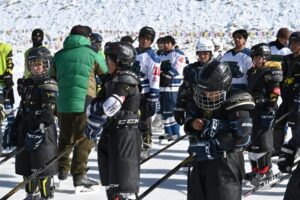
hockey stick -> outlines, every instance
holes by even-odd
[[[0,161],[0,165],[1,165],[8,160],[18,154],[22,152],[25,148],[25,146],[22,147],[18,149],[15,149],[15,150],[9,153],[1,160]]]
[[[28,183],[33,179],[40,175],[41,173],[49,167],[60,158],[71,148],[72,148],[84,139],[86,137],[82,137],[77,140],[69,147],[62,152],[56,155],[40,168],[37,170],[26,179],[20,183],[14,188],[4,196],[0,199],[1,200],[6,200],[14,194]]]
[[[156,182],[144,192],[140,195],[138,196],[136,200],[140,200],[147,196],[150,193],[159,185],[171,176],[177,172],[180,168],[193,160],[194,156],[192,155],[191,155],[185,159],[174,168],[171,170]]]
[[[141,165],[154,157],[165,150],[177,143],[181,140],[185,138],[187,135],[184,135],[182,136],[168,145],[161,149],[157,151],[145,159],[140,162],[140,166]]]
[[[270,184],[270,186],[271,188],[280,183],[284,180],[290,177],[293,171],[292,172],[287,174],[283,176],[280,176],[284,173],[280,172],[279,172],[273,175],[266,180],[262,182],[262,183],[255,187],[249,190],[244,193],[243,193],[242,197],[245,198],[248,196],[252,195],[253,193],[262,188],[272,181],[273,180],[277,178],[280,178],[275,182]],[[299,160],[293,164],[293,167],[297,166],[300,162]]]

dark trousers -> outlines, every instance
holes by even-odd
[[[91,150],[95,143],[86,138],[85,135],[87,121],[86,112],[80,113],[58,113],[59,125],[60,129],[59,142],[58,148],[60,153],[66,151],[66,153],[60,158],[58,162],[59,172],[65,173],[71,171],[72,177],[80,177],[85,175],[87,166],[88,157]],[[73,142],[83,137],[85,138],[72,149],[71,146]],[[72,160],[70,165],[70,159],[69,157],[72,151],[73,149],[73,155]]]
[[[188,177],[188,190],[187,199],[190,200],[241,200],[242,184],[241,186],[244,172],[242,165],[243,159],[243,152],[238,153],[228,153],[226,158],[217,158],[219,159],[197,162],[195,161],[192,165],[191,173]]]

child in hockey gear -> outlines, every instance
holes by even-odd
[[[18,87],[23,89],[19,91],[20,93],[21,99],[19,108],[14,125],[17,137],[17,149],[25,146],[25,150],[16,155],[16,173],[24,176],[25,179],[40,168],[57,154],[57,137],[56,126],[54,120],[54,114],[56,103],[57,90],[58,91],[56,82],[48,76],[48,71],[51,66],[52,60],[52,56],[46,48],[37,48],[33,47],[28,53],[26,62],[30,75],[28,79],[24,79],[18,80]],[[38,185],[42,199],[49,199],[53,197],[53,187],[51,179],[57,172],[57,164],[53,164],[45,170],[35,179],[31,181],[26,185],[25,189],[28,195],[26,199],[33,199],[35,198]]]
[[[291,33],[288,28],[280,28],[277,33],[276,38],[276,40],[269,43],[269,45],[271,52],[271,56],[269,60],[275,63],[277,63],[281,65],[284,56],[289,54],[292,52],[291,51],[288,45],[289,38]],[[280,129],[278,132],[276,127],[276,130],[273,130],[273,143],[274,151],[272,152],[272,156],[277,156],[279,155],[281,146],[283,145],[288,128],[288,124],[285,124],[285,130],[283,133]],[[279,109],[276,114],[277,118],[279,118],[283,115],[286,114],[286,110]]]
[[[248,84],[246,89],[253,97],[256,104],[255,109],[251,111],[251,116],[253,120],[253,132],[251,144],[247,149],[252,170],[250,173],[246,174],[245,179],[248,179],[252,184],[256,186],[273,174],[271,168],[272,167],[271,158],[271,154],[273,150],[273,139],[272,131],[275,117],[275,113],[277,106],[277,99],[280,94],[280,84],[283,79],[283,75],[281,69],[273,65],[275,63],[267,61],[271,58],[271,52],[269,46],[263,42],[259,44],[255,45],[251,48],[251,55],[253,62],[252,68],[247,72],[248,78]]]
[[[7,124],[4,131],[3,138],[3,145],[2,142],[0,144],[4,149],[13,147],[12,146],[12,144],[9,144],[10,136],[10,130],[12,129],[12,125],[14,120],[14,114],[13,109],[14,99],[13,84],[14,86],[13,77],[13,66],[14,68],[13,59],[12,49],[11,45],[1,42],[0,43],[0,104],[4,106],[4,110],[7,114],[8,112],[7,120]],[[1,146],[0,150],[0,152],[2,148]]]
[[[141,143],[138,126],[139,122],[139,109],[140,97],[138,76],[131,70],[132,64],[135,61],[136,53],[135,49],[128,42],[115,42],[109,44],[105,50],[106,61],[109,69],[110,77],[102,83],[102,88],[96,97],[87,109],[88,124],[86,133],[88,138],[93,139],[100,137],[98,145],[98,162],[101,181],[102,185],[106,187],[107,196],[108,200],[127,199],[127,196],[137,194],[139,190],[140,153]]]
[[[183,125],[185,118],[185,114],[187,109],[188,109],[190,102],[194,99],[192,98],[193,94],[193,89],[197,83],[197,78],[201,70],[205,64],[210,62],[213,58],[214,46],[211,40],[206,38],[201,38],[197,41],[195,49],[198,60],[197,62],[190,64],[184,68],[183,73],[184,79],[183,77],[183,82],[180,87],[179,89],[176,103],[174,116],[176,121],[179,125]]]
[[[151,118],[152,116],[160,111],[159,93],[160,73],[160,60],[155,51],[151,48],[151,44],[152,44],[155,38],[155,32],[153,28],[146,26],[140,29],[138,39],[139,43],[139,47],[136,49],[137,53],[136,60],[132,68],[134,72],[138,75],[140,82],[141,98],[140,107],[141,117],[139,126],[140,132],[141,130],[143,140],[141,156],[142,159],[146,159],[149,155],[152,143]]]
[[[222,62],[227,62],[230,67],[232,74],[233,79],[232,82],[233,87],[238,88],[245,89],[245,88],[247,84],[247,71],[251,68],[252,64],[252,60],[250,56],[250,50],[247,48],[245,46],[248,36],[248,35],[247,31],[243,29],[239,29],[239,30],[234,31],[232,36],[235,44],[234,48],[226,52],[220,60]]]
[[[279,170],[283,172],[291,172],[297,150],[300,146],[300,106],[300,80],[298,74],[300,74],[300,32],[293,32],[289,38],[290,48],[293,53],[283,57],[283,62],[282,67],[284,76],[284,80],[282,86],[282,104],[279,106],[287,110],[293,110],[293,113],[289,116],[287,121],[291,122],[292,136],[288,143],[283,145],[279,156],[280,160],[278,163]],[[290,200],[299,199],[300,193],[300,187],[299,183],[300,177],[300,169],[299,164],[292,175],[290,179],[284,196],[284,200]]]
[[[228,65],[217,61],[213,61],[204,66],[198,77],[198,82],[195,87],[193,95],[194,100],[187,112],[187,116],[184,127],[186,134],[194,135],[198,140],[190,144],[188,152],[195,155],[194,160],[191,164],[192,166],[191,174],[188,175],[188,190],[187,199],[192,200],[234,200],[241,199],[242,183],[243,175],[244,171],[241,165],[244,161],[243,156],[243,151],[250,142],[250,137],[252,130],[252,121],[249,111],[254,108],[253,98],[246,92],[231,88],[232,75]]]
[[[159,135],[159,139],[168,139],[169,142],[179,137],[180,135],[179,131],[180,127],[175,120],[174,115],[174,110],[176,102],[178,91],[181,84],[182,80],[183,69],[186,64],[185,61],[185,57],[183,53],[174,49],[175,44],[175,39],[171,36],[167,36],[163,38],[164,46],[164,53],[160,55],[161,64],[160,83],[160,100],[162,120],[164,125],[164,135],[160,136]]]

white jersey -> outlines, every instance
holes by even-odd
[[[239,78],[233,78],[232,80],[232,84],[234,87],[245,88],[247,85],[247,72],[252,66],[252,59],[250,56],[250,51],[248,48],[244,48],[242,51],[236,52],[232,49],[226,52],[220,60],[222,62],[234,62],[239,68],[240,74],[241,72],[241,77]]]
[[[136,61],[133,66],[133,70],[138,74],[141,84],[141,94],[145,94],[147,93],[153,97],[158,97],[159,95],[160,70],[160,58],[159,58],[154,50],[150,48],[144,51],[141,51],[138,47],[137,51],[138,55],[136,57]]]
[[[277,61],[281,62],[283,57],[284,56],[292,53],[290,49],[288,47],[284,46],[277,41],[272,41],[274,42],[270,42],[269,45],[271,52],[271,59],[269,59],[273,61]]]
[[[172,80],[170,84],[166,87],[160,87],[160,91],[163,92],[178,92],[178,91],[183,79],[183,71],[185,64],[186,66],[186,61],[185,56],[182,51],[179,51],[175,49],[174,49],[170,52],[164,53],[160,55],[161,65],[161,72],[163,72],[171,76]]]

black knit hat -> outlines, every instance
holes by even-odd
[[[34,29],[32,32],[31,39],[32,37],[32,41],[33,40],[43,41],[44,35],[44,34],[43,30],[39,29]]]
[[[87,37],[89,36],[89,31],[87,27],[85,26],[79,25],[75,25],[77,26],[72,27],[70,34],[71,35],[79,35]]]
[[[234,31],[232,35],[233,38],[236,34],[238,34],[242,35],[242,36],[246,41],[248,37],[248,32],[244,29],[239,29],[235,31]]]

